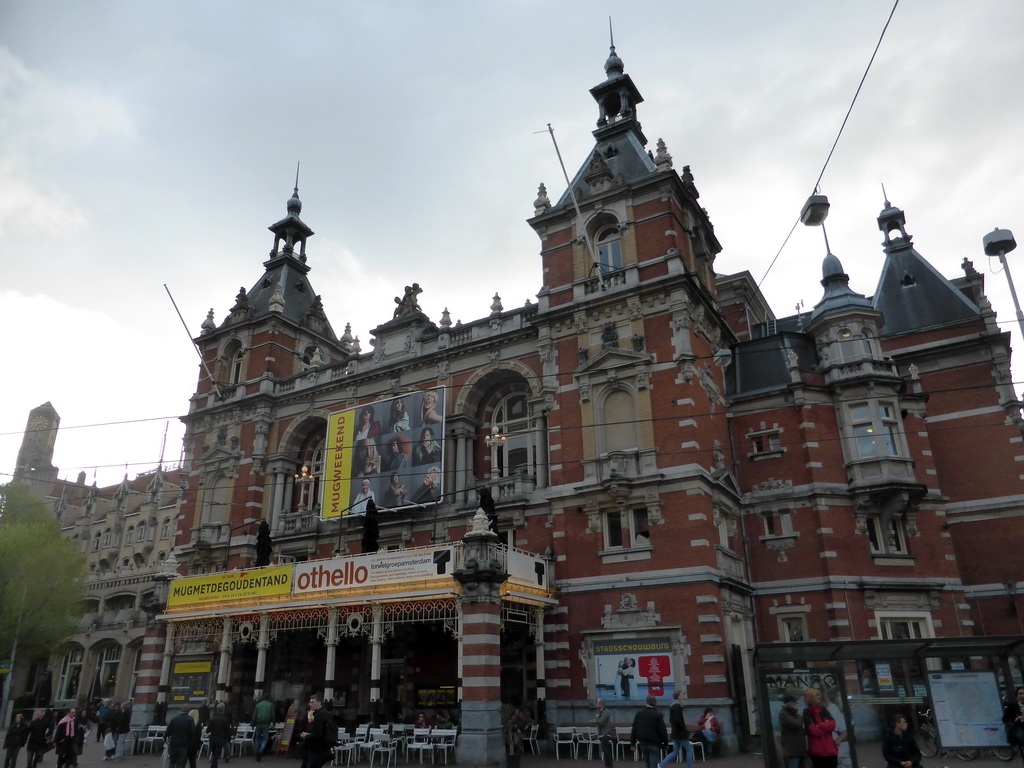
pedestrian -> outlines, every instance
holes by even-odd
[[[117,703],[113,704],[113,710],[112,715],[116,713],[116,722],[111,722],[111,729],[115,738],[115,753],[114,760],[121,761],[125,760],[125,754],[127,737],[131,730],[131,698],[123,706]]]
[[[97,715],[96,742],[103,742],[106,734],[109,729],[109,720],[112,709],[110,699],[104,699],[100,704]]]
[[[646,761],[647,768],[658,768],[661,755],[661,749],[668,744],[668,735],[664,720],[661,714],[655,707],[657,700],[655,696],[647,695],[645,706],[635,714],[631,731],[631,740],[634,750],[639,748]]]
[[[306,727],[301,736],[306,752],[303,768],[321,768],[331,757],[331,749],[332,745],[328,743],[328,714],[322,707],[322,699],[319,695],[315,694],[309,698],[309,712]]]
[[[613,746],[612,742],[613,730],[610,711],[605,707],[605,700],[598,698],[595,703],[596,713],[593,721],[597,728],[600,745],[605,768],[612,768],[613,762]]]
[[[196,727],[190,738],[188,749],[188,756],[189,768],[196,768],[196,763],[202,742],[202,731],[199,722],[199,714],[198,709],[191,709],[188,714],[193,720]]]
[[[685,722],[681,690],[676,689],[673,694],[674,701],[669,710],[669,719],[670,733],[673,744],[673,749],[660,764],[660,768],[666,768],[680,753],[685,748],[686,754],[687,768],[693,768],[693,761],[692,746],[689,740],[689,734]]]
[[[186,709],[182,708],[179,714],[169,721],[165,734],[170,768],[185,768],[188,762],[188,753],[197,727],[195,722]]]
[[[63,719],[58,721],[54,729],[54,739],[57,758],[57,768],[78,768],[78,757],[81,751],[85,736],[85,729],[80,722],[77,708],[71,707]]]
[[[254,707],[251,723],[254,729],[253,743],[256,761],[260,761],[262,756],[268,749],[270,738],[270,728],[275,718],[275,708],[269,697],[265,696]]]
[[[807,749],[814,768],[837,768],[838,762],[838,749],[833,735],[836,725],[835,720],[829,712],[827,708],[822,705],[820,692],[814,688],[808,688],[804,693],[804,699],[806,706],[803,712],[803,717],[807,739]]]
[[[211,716],[208,727],[209,742],[211,758],[210,768],[217,768],[218,760],[222,755],[225,763],[230,762],[231,723],[226,711],[226,704],[222,701],[217,703]]]
[[[20,712],[16,714],[13,722],[8,729],[4,740],[5,756],[4,768],[17,768],[17,759],[21,749],[27,743],[28,729],[28,723],[25,722],[23,715]]]
[[[1024,687],[1017,687],[1015,700],[1009,701],[1005,707],[1002,719],[1005,727],[1007,743],[1017,748],[1024,758]]]
[[[42,710],[37,710],[28,727],[26,748],[28,761],[27,768],[36,768],[50,738],[50,726],[46,719]]]
[[[524,753],[523,742],[526,734],[533,722],[522,708],[515,708],[509,727],[511,739],[512,754],[520,754]]]
[[[782,698],[783,705],[779,713],[780,737],[785,768],[803,768],[804,759],[807,754],[807,747],[803,717],[798,710],[797,698],[791,694],[785,694]]]

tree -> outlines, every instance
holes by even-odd
[[[15,645],[19,658],[42,658],[58,651],[73,631],[84,610],[85,570],[83,557],[78,551],[74,540],[63,535],[56,520],[48,512],[45,505],[20,483],[0,484],[0,657],[10,658]]]

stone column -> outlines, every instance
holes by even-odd
[[[328,630],[326,642],[326,657],[324,691],[324,699],[333,703],[335,696],[336,654],[338,642],[338,612],[336,608],[330,608]]]
[[[259,615],[260,623],[257,640],[257,652],[258,650],[256,673],[254,688],[254,703],[263,698],[266,685],[266,657],[269,646],[270,626],[269,614],[263,613]]]
[[[223,618],[223,629],[220,647],[220,662],[218,667],[218,671],[216,687],[216,702],[226,701],[227,696],[227,682],[230,670],[231,650],[232,652],[231,639],[232,618],[229,615]]]
[[[457,748],[457,759],[460,764],[478,766],[505,764],[505,747],[501,721],[500,670],[500,651],[501,585],[509,578],[499,558],[501,545],[497,535],[490,531],[484,510],[478,509],[471,521],[462,545],[462,559],[452,575],[462,587],[461,601],[462,629],[460,645],[462,698],[462,731]]]
[[[383,639],[383,607],[378,603],[371,606],[372,620],[370,643],[371,647],[370,690],[370,716],[371,724],[375,726],[379,724],[381,691],[381,651]]]
[[[166,721],[167,700],[170,687],[169,682],[173,652],[175,629],[175,624],[168,622],[166,630],[166,635],[156,699],[156,707],[155,722],[163,725]]]

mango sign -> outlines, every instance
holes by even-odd
[[[292,584],[292,566],[288,565],[248,571],[241,571],[196,577],[177,579],[171,582],[168,603],[169,608],[225,601],[231,601],[291,594]]]

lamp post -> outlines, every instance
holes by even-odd
[[[486,445],[490,448],[491,468],[491,479],[496,480],[500,476],[500,472],[498,464],[498,449],[507,439],[500,431],[499,427],[495,425],[490,428],[490,433],[485,438]]]
[[[1012,299],[1015,307],[1017,320],[1021,330],[1022,335],[1024,335],[1024,314],[1021,309],[1006,258],[1006,254],[1012,252],[1017,246],[1016,242],[1011,231],[997,228],[983,237],[983,245],[986,256],[998,256],[1007,279]]]

